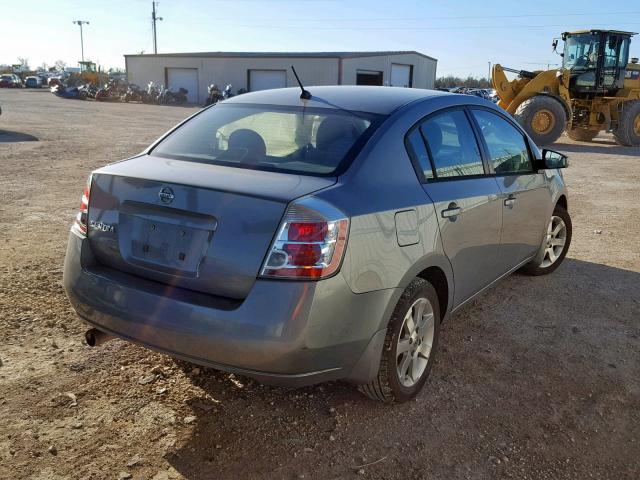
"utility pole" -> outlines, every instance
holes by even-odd
[[[157,21],[161,21],[164,19],[161,17],[157,17],[156,12],[156,1],[152,1],[152,22],[153,40],[153,44],[154,54],[157,54],[157,32],[156,23]]]
[[[489,73],[487,79],[490,87],[491,85],[491,61],[488,62],[489,69]]]
[[[87,24],[87,26],[90,22],[89,21],[79,20],[74,20],[73,23],[79,25],[80,29],[81,45],[81,61],[84,62],[84,56],[83,37],[83,24]],[[81,71],[83,67],[83,63],[81,63]]]

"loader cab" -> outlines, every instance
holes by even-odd
[[[613,95],[623,87],[629,52],[630,38],[636,33],[619,31],[589,30],[590,31],[566,32],[561,35],[564,42],[563,63],[563,69],[570,71],[570,84],[569,89],[573,95],[587,94]]]

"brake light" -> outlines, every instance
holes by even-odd
[[[326,236],[328,226],[326,222],[308,223],[310,222],[293,222],[289,224],[288,231],[288,240],[295,241],[305,241],[309,242],[318,241],[322,241]]]
[[[83,237],[86,237],[87,233],[87,223],[91,184],[92,176],[90,175],[84,188],[83,193],[81,198],[80,207],[72,226],[72,231],[73,231]]]
[[[289,207],[279,228],[277,236],[270,248],[261,271],[261,276],[274,278],[321,279],[332,275],[339,269],[345,250],[349,227],[349,221],[344,214],[327,203],[315,198],[307,198],[293,204]]]

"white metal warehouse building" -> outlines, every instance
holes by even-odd
[[[222,89],[229,83],[234,93],[240,89],[251,91],[294,86],[298,85],[290,67],[294,66],[305,86],[322,85],[382,85],[431,89],[435,82],[437,59],[414,51],[382,51],[378,52],[320,52],[298,53],[231,52],[148,54],[125,55],[125,59],[128,81],[144,88],[150,81],[167,86],[174,91],[181,87],[188,89],[188,102],[199,103],[206,101],[208,85],[215,83]]]

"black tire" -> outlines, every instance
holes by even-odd
[[[623,105],[622,111],[619,118],[617,127],[613,132],[614,138],[616,139],[617,143],[623,146],[640,146],[640,100],[626,101]]]
[[[410,284],[403,293],[394,310],[388,326],[377,375],[370,383],[358,386],[359,390],[369,398],[387,403],[408,401],[417,395],[423,387],[428,377],[436,356],[441,318],[438,297],[436,291],[432,285],[424,279],[416,278]],[[405,315],[419,298],[426,298],[431,305],[434,317],[434,328],[432,345],[426,366],[419,379],[413,386],[409,387],[402,385],[397,371],[397,356],[396,351],[399,337],[403,329]]]
[[[565,208],[560,205],[556,205],[553,212],[553,216],[560,217],[565,225],[566,231],[564,247],[562,251],[555,261],[551,265],[543,266],[544,257],[540,254],[533,260],[524,266],[521,270],[522,273],[532,276],[537,276],[549,274],[555,271],[563,262],[570,247],[572,236],[572,224],[570,215]],[[545,246],[547,238],[545,237],[543,246],[541,248]]]
[[[548,145],[553,143],[560,137],[566,126],[567,120],[567,115],[563,106],[560,101],[550,96],[542,95],[537,95],[522,102],[518,107],[514,115],[515,118],[534,141],[537,145]],[[542,132],[538,132],[534,129],[533,124],[534,118],[538,112],[543,112],[550,119],[549,129]]]
[[[573,140],[577,141],[590,142],[596,137],[599,132],[598,131],[588,130],[580,128],[576,128],[572,129],[567,129],[567,136]]]

